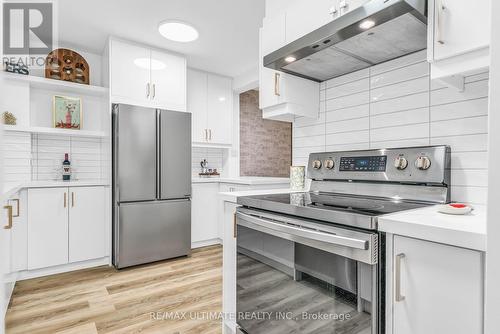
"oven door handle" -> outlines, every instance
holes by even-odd
[[[341,236],[331,233],[323,232],[315,230],[311,230],[293,226],[286,223],[277,223],[275,222],[239,212],[237,212],[237,217],[246,222],[245,224],[239,224],[251,228],[249,225],[254,225],[279,232],[286,233],[300,237],[346,247],[363,250],[367,250],[369,245],[369,241],[360,239]]]

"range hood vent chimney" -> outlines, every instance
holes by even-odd
[[[314,31],[294,41],[274,52],[264,57],[264,66],[308,79],[320,82],[400,57],[415,52],[425,49],[427,45],[427,2],[423,0],[372,0],[364,5],[351,11]]]

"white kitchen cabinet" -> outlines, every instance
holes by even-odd
[[[289,41],[293,41],[313,31],[330,22],[334,19],[338,17],[340,13],[339,8],[339,0],[317,0],[313,1],[299,0],[292,3],[286,11],[286,39]],[[307,12],[307,16],[303,14]]]
[[[186,59],[178,56],[162,52],[151,50],[151,58],[152,62],[151,71],[151,82],[152,86],[151,97],[153,102],[156,107],[171,110],[182,111],[186,111]],[[154,68],[153,62],[158,62],[159,66]]]
[[[68,263],[68,188],[39,188],[39,189],[28,189],[28,268],[29,270],[59,265]]]
[[[11,228],[9,222],[9,209],[5,207],[10,204],[6,201],[2,203],[2,208],[0,216],[0,250],[1,254],[0,259],[0,327],[0,334],[4,326],[5,314],[9,305],[11,288],[11,283],[9,278],[10,274],[11,260]]]
[[[28,190],[28,241],[27,245],[28,253],[28,270],[39,269],[81,261],[102,258],[106,256],[106,251],[105,200],[104,187],[58,187],[56,188],[37,188]]]
[[[161,51],[153,50],[147,47],[114,39],[110,40],[110,85],[112,102],[119,103],[126,103],[135,105],[179,111],[186,111],[186,61],[184,57]]]
[[[130,44],[115,40],[111,40],[111,55],[110,59],[111,81],[110,85],[111,91],[111,95],[115,98],[123,98],[148,104],[149,103],[150,79],[150,50],[133,44]]]
[[[232,142],[232,115],[233,111],[232,86],[232,79],[205,72],[189,69],[188,72],[188,111],[192,113],[192,139],[194,144],[230,146]]]
[[[106,252],[105,245],[106,247],[105,202],[104,187],[71,187],[69,190],[69,227],[68,231],[69,239],[68,246],[69,244],[69,262],[76,262],[100,258],[105,256]]]
[[[193,248],[219,243],[218,204],[218,199],[219,185],[218,181],[213,183],[192,183],[192,190],[191,223],[191,240]]]
[[[264,67],[263,60],[264,56],[278,49],[288,42],[286,34],[286,21],[280,15],[270,18],[266,18],[260,31],[259,103],[259,107],[263,112],[263,118],[291,122],[294,120],[295,116],[302,116],[316,118],[319,112],[319,83],[301,78]]]
[[[232,141],[232,113],[233,109],[232,96],[232,80],[228,78],[211,74],[208,74],[207,89],[207,110],[208,112],[207,125],[209,133],[209,142],[220,144],[224,144],[231,145]]]
[[[224,314],[236,314],[236,293],[237,289],[236,272],[237,248],[234,227],[235,214],[238,204],[230,202],[222,202],[223,213],[222,217],[223,221],[224,238],[223,243],[224,244],[223,251],[223,310]],[[224,328],[227,328],[224,333],[235,333],[236,324],[234,319],[227,317],[224,321]]]
[[[10,272],[17,272],[28,269],[28,235],[27,212],[28,193],[27,190],[22,190],[21,192],[13,196],[8,200],[8,204],[13,207],[13,225],[11,229],[11,261]]]
[[[449,77],[479,70],[489,66],[490,22],[490,0],[481,0],[472,2],[464,0],[429,0],[428,59],[431,63],[431,78],[436,79]]]
[[[188,112],[192,113],[192,142],[207,142],[207,82],[208,78],[206,73],[204,72],[188,69],[187,74],[187,107]]]
[[[484,275],[483,256],[480,252],[426,241],[394,235],[392,260],[393,272],[393,284],[389,288],[393,294],[393,323],[392,334],[426,334],[430,333],[481,334],[483,325]]]

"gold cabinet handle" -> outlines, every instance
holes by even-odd
[[[8,213],[8,224],[4,226],[4,229],[11,229],[13,225],[13,217],[12,212],[13,214],[13,209],[11,205],[7,205],[3,207],[5,208],[3,209],[7,209]]]
[[[209,141],[213,140],[212,139],[212,131],[213,130],[209,129]]]
[[[154,84],[152,84],[152,99],[155,99],[156,85]]]
[[[443,14],[446,9],[447,8],[443,5],[442,0],[439,0],[438,4],[437,13],[437,42],[442,45],[445,44],[445,43],[442,36],[442,18]]]
[[[64,208],[68,207],[67,206],[67,194],[65,191],[64,196]]]
[[[208,141],[208,129],[205,129],[205,140]]]
[[[280,96],[280,87],[279,83],[280,79],[280,73],[278,73],[276,72],[274,76],[274,93],[276,96]]]
[[[147,83],[146,86],[146,97],[149,98],[150,94],[150,83]]]
[[[19,217],[20,215],[20,200],[18,199],[12,199],[9,201],[15,202],[16,204],[16,214],[12,216],[14,217]]]
[[[237,238],[237,220],[236,213],[234,213],[233,220],[233,237],[236,238]]]
[[[72,202],[71,206],[74,207],[75,201],[75,199],[74,192],[71,193],[71,198]]]

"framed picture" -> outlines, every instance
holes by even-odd
[[[53,124],[55,128],[74,129],[81,129],[82,119],[82,103],[81,98],[77,98],[61,96],[53,96]]]

